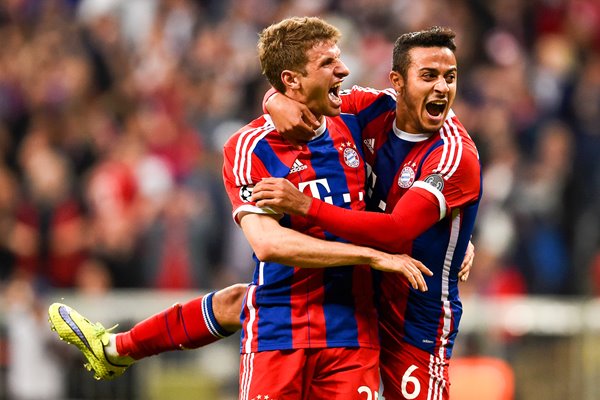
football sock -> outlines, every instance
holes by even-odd
[[[128,356],[136,360],[167,351],[198,348],[214,342],[232,334],[223,328],[215,318],[212,307],[212,300],[214,291],[204,296],[183,304],[176,303],[171,307],[138,323],[131,330],[116,335],[116,350],[120,356]]]

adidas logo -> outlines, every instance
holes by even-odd
[[[298,160],[296,159],[294,162],[292,167],[289,172],[290,173],[300,172],[301,171],[307,169],[307,166],[302,163]]]
[[[373,138],[369,139],[364,139],[363,143],[364,143],[368,150],[372,153],[374,153],[375,139]]]

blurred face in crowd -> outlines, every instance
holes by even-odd
[[[410,60],[404,77],[399,71],[391,71],[390,80],[397,93],[397,115],[396,124],[399,129],[411,133],[432,133],[438,131],[442,126],[456,96],[457,84],[457,62],[453,51],[446,47],[414,47],[407,53]]]
[[[292,98],[303,103],[319,118],[324,115],[329,116],[336,116],[340,114],[341,100],[339,96],[340,87],[345,77],[349,74],[349,70],[340,58],[340,50],[334,41],[325,41],[316,44],[306,52],[308,60],[303,72],[286,70],[282,73],[282,78],[287,88],[286,94]]]

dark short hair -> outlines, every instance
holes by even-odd
[[[411,61],[409,53],[412,48],[421,47],[445,47],[449,49],[454,53],[456,49],[456,45],[454,40],[456,35],[450,28],[435,26],[424,30],[406,33],[399,36],[395,43],[393,53],[392,70],[399,72],[405,78]]]

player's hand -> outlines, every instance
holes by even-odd
[[[406,277],[410,285],[415,289],[423,292],[428,290],[423,274],[430,276],[433,276],[432,271],[427,268],[423,263],[405,254],[391,254],[377,252],[379,253],[371,263],[371,267],[375,269],[387,272],[393,272],[400,273]]]
[[[315,134],[314,130],[320,126],[320,123],[307,106],[288,97],[280,93],[276,93],[266,101],[265,106],[270,115],[274,125],[277,130],[282,136],[296,147],[300,147],[313,138]]]
[[[301,192],[290,182],[286,179],[282,178],[264,178],[254,186],[252,194],[252,201],[256,202],[256,206],[261,208],[268,207],[278,212],[283,213],[301,215],[307,215],[311,205],[312,197],[306,195]]]
[[[470,240],[469,242],[461,268],[458,274],[459,279],[463,282],[467,281],[474,260],[475,250],[473,243]]]

